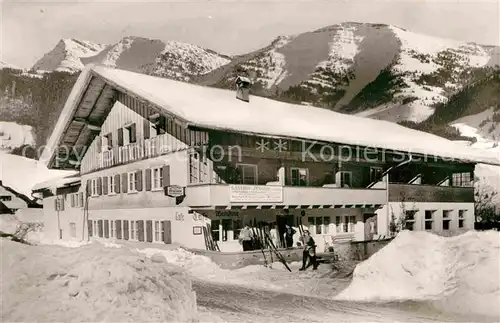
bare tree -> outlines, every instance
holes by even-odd
[[[486,184],[479,184],[477,181],[475,191],[475,221],[480,223],[487,224],[495,224],[497,227],[500,223],[500,209],[495,203],[495,199],[498,194],[490,185]]]
[[[392,206],[393,205],[389,205],[391,212],[391,220],[389,225],[389,229],[391,236],[395,236],[402,230],[409,229],[408,225],[409,221],[413,221],[415,214],[417,211],[415,199],[411,198],[405,193],[401,191],[400,198],[400,212],[396,215]],[[407,209],[407,203],[414,201],[411,207]]]

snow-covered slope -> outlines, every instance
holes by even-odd
[[[107,45],[98,44],[87,41],[85,41],[74,39],[61,39],[54,48],[35,63],[32,69],[46,71],[61,71],[73,73],[81,70],[85,66],[81,59],[94,56],[106,48]]]
[[[471,80],[470,69],[498,64],[499,59],[495,47],[439,38],[412,32],[390,25],[347,22],[292,36],[278,38],[269,46],[252,55],[222,76],[223,80],[213,80],[214,84],[224,84],[229,85],[236,74],[246,74],[252,77],[256,84],[253,92],[273,95],[278,91],[282,97],[296,101],[314,104],[348,113],[361,112],[366,116],[394,121],[409,120],[419,122],[433,114],[433,104],[446,101],[448,96],[457,91],[467,82]]]
[[[5,62],[1,60],[0,61],[0,69],[6,68],[15,69],[20,69],[20,68],[12,64]]]
[[[43,57],[33,68],[37,70],[53,70],[74,72],[79,71],[87,64],[91,63],[142,73],[172,78],[185,81],[190,81],[192,77],[208,73],[230,62],[230,58],[210,50],[189,44],[172,41],[168,42],[140,37],[129,36],[112,45],[100,45],[74,40],[63,40],[50,52]]]
[[[33,129],[31,126],[23,125],[18,124],[14,122],[6,122],[0,121],[0,151],[7,151],[17,147],[20,147],[24,145],[34,145]]]
[[[76,173],[75,172],[69,171],[49,170],[43,163],[36,160],[30,159],[15,155],[0,152],[0,180],[2,180],[3,184],[10,187],[16,191],[29,197],[31,197],[31,190],[34,185],[40,182],[60,177],[68,176]]]

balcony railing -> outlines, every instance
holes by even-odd
[[[158,135],[158,136],[122,146],[112,147],[111,149],[105,150],[98,154],[98,163],[90,168],[93,170],[104,168],[148,158],[156,157],[171,152],[176,151],[182,148],[186,147],[186,145],[173,138],[168,134]]]
[[[406,201],[411,202],[453,202],[474,203],[474,187],[457,187],[441,186],[425,185],[403,184],[389,183],[389,202],[402,202]]]
[[[386,189],[357,189],[322,187],[308,187],[261,185],[202,184],[188,186],[186,190],[186,203],[192,207],[243,206],[271,206],[276,205],[305,206],[340,207],[359,206],[372,207],[376,205],[386,204]]]

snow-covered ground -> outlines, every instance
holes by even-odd
[[[500,234],[496,232],[470,232],[454,238],[439,237],[427,232],[410,232],[404,231],[391,243],[355,269],[352,282],[329,265],[321,265],[317,272],[298,272],[299,263],[291,263],[292,272],[287,272],[281,264],[274,263],[272,268],[256,265],[234,270],[222,270],[208,258],[179,249],[150,248],[144,243],[131,244],[122,242],[60,243],[61,247],[40,238],[40,233],[28,235],[28,239],[40,245],[28,246],[6,240],[0,241],[2,256],[2,321],[118,321],[225,322],[231,321],[248,322],[295,322],[307,320],[311,322],[359,322],[363,321],[378,322],[479,321],[500,319],[495,301],[500,297]],[[15,221],[11,218],[0,225],[0,231],[6,227],[5,222]],[[393,303],[408,300],[414,303]]]
[[[26,125],[21,125],[14,122],[8,122],[0,121],[0,151],[2,150],[6,151],[24,145],[34,145],[35,141],[33,135],[33,127]]]
[[[335,298],[339,300],[362,301],[376,301],[429,300],[436,301],[437,305],[451,311],[467,314],[478,313],[500,318],[500,309],[497,304],[500,299],[500,233],[495,231],[479,232],[469,232],[459,236],[445,238],[426,232],[418,232],[402,231],[394,241],[357,267],[354,272],[354,276],[352,284]]]

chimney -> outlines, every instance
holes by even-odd
[[[249,102],[249,98],[250,92],[251,82],[249,78],[241,76],[238,76],[236,80],[236,98],[243,101],[248,102]]]

